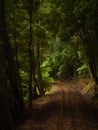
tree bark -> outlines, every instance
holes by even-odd
[[[98,84],[97,74],[96,69],[95,57],[94,54],[93,50],[92,46],[93,48],[92,44],[92,40],[89,35],[89,32],[85,29],[87,28],[83,27],[84,41],[85,46],[86,45],[85,49],[86,47],[86,52],[89,60],[89,64],[91,71],[93,77],[96,84]]]
[[[26,110],[23,99],[20,94],[19,90],[19,86],[17,77],[17,73],[14,60],[12,52],[9,41],[9,39],[6,26],[5,17],[6,19],[5,14],[5,1],[3,0],[0,1],[0,7],[1,5],[0,10],[0,33],[1,39],[0,39],[3,43],[5,53],[7,68],[7,75],[11,84],[14,96],[15,96],[16,104],[20,120],[21,119],[24,117]]]
[[[19,86],[19,90],[22,98],[23,98],[22,86],[21,79],[19,71],[19,65],[18,52],[18,46],[16,32],[16,25],[15,20],[14,7],[13,9],[13,34],[15,47],[15,59],[16,65],[17,77],[19,84],[18,82]]]
[[[40,65],[40,43],[41,45],[40,40],[38,40],[37,43],[37,68],[38,82],[38,88],[41,95],[44,95],[45,93],[45,92],[42,81],[42,75]],[[38,38],[37,37],[37,39],[38,39]]]
[[[4,48],[2,44],[0,42],[0,91],[1,95],[0,93],[1,99],[0,97],[0,102],[2,102],[2,104],[0,108],[1,108],[0,111],[1,109],[0,113],[2,114],[2,117],[0,117],[1,118],[3,118],[1,119],[0,120],[4,119],[3,120],[3,122],[1,121],[0,124],[1,124],[3,125],[0,125],[0,127],[1,130],[3,129],[4,130],[11,129],[9,130],[14,130],[14,124],[12,118],[11,109],[8,103],[8,99],[7,95],[8,97],[7,92],[7,83],[6,68],[6,62]],[[5,126],[9,125],[8,126],[8,127]]]
[[[33,95],[32,90],[32,80],[33,76],[32,78],[33,74],[32,76],[33,72],[32,70],[34,69],[32,69],[33,65],[32,52],[32,10],[29,10],[29,15],[30,19],[29,23],[30,21],[30,40],[28,45],[29,51],[29,109],[31,112],[32,106],[32,99]],[[34,53],[34,52],[33,51],[33,53]]]

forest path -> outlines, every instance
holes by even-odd
[[[27,121],[21,126],[21,130],[98,130],[98,110],[97,110],[91,106],[79,92],[67,85],[63,83],[56,83],[52,85],[53,93],[54,94],[47,95],[38,99],[34,102],[34,107],[33,111],[32,118]]]

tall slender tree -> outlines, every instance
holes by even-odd
[[[32,97],[34,96],[32,95],[32,79],[33,77],[32,77],[33,71],[32,71],[32,67],[33,67],[33,61],[32,61],[32,31],[34,31],[32,30],[32,16],[33,14],[32,14],[32,1],[30,1],[30,3],[29,3],[29,21],[30,23],[29,24],[30,24],[30,40],[28,45],[28,48],[29,48],[29,108],[31,110],[32,109]],[[34,50],[33,50],[34,51]],[[33,53],[34,53],[34,52]]]
[[[9,39],[7,31],[6,22],[5,7],[5,0],[1,0],[0,3],[0,20],[1,18],[0,23],[0,32],[1,40],[3,43],[5,54],[5,56],[7,64],[6,71],[7,69],[7,75],[9,79],[13,92],[15,100],[16,107],[18,112],[19,112],[19,117],[20,119],[24,117],[26,110],[23,99],[21,96],[19,89],[19,86],[18,81],[16,68],[15,63],[12,52],[11,47],[9,41]]]

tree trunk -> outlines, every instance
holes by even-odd
[[[41,95],[44,95],[45,93],[45,92],[42,81],[42,75],[40,65],[40,40],[38,40],[37,43],[37,68],[38,82],[38,88]]]
[[[9,104],[8,105],[7,90],[7,84],[6,69],[6,62],[4,49],[2,44],[0,42],[0,94],[1,92],[0,97],[0,103],[2,103],[1,107],[0,108],[0,112],[2,116],[0,116],[0,121],[1,119],[0,124],[0,129],[2,130],[6,130],[11,129],[9,130],[14,130],[14,124],[12,120],[11,110]]]
[[[34,69],[32,69],[33,65],[32,52],[32,30],[33,32],[32,27],[32,10],[29,10],[30,22],[30,40],[28,45],[29,51],[29,109],[31,112],[32,106],[32,97],[33,97],[32,93],[33,95],[32,90],[32,80],[33,76],[32,78],[33,74],[32,76],[33,72],[32,70]],[[33,53],[34,53],[34,52],[33,51]]]
[[[85,26],[83,29],[84,39],[86,47],[84,48],[86,48],[86,52],[89,60],[89,64],[91,71],[93,77],[96,84],[97,83],[98,84],[97,74],[96,69],[95,57],[94,54],[93,50],[92,46],[93,48],[92,44],[92,40],[89,35],[89,33],[86,29]]]
[[[15,47],[15,57],[16,65],[17,77],[19,84],[18,82],[19,86],[19,90],[22,98],[23,98],[22,86],[21,81],[19,70],[19,66],[18,53],[18,46],[17,42],[16,29],[15,19],[14,8],[13,10],[13,34]]]
[[[19,86],[17,76],[17,72],[15,66],[14,58],[13,57],[11,48],[9,42],[9,40],[6,27],[5,16],[5,1],[3,0],[0,1],[0,7],[1,5],[0,9],[0,13],[1,11],[0,16],[0,32],[1,40],[3,43],[3,44],[5,51],[5,55],[7,63],[6,62],[7,66],[7,74],[11,84],[14,96],[15,96],[16,103],[19,117],[21,119],[24,117],[26,110],[23,99],[20,94],[19,90]]]
[[[80,33],[80,36],[84,44],[84,46],[88,60],[88,62],[92,76],[94,80],[95,84],[95,89],[94,87],[95,91],[95,97],[97,95],[98,97],[98,80],[96,67],[95,56],[93,50],[92,40],[87,29],[85,28],[87,27],[83,27],[82,29],[82,33]]]
[[[37,41],[37,68],[38,78],[41,82],[42,78],[42,77],[40,65],[40,41]]]

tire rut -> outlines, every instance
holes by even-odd
[[[86,102],[83,96],[78,93],[78,92],[71,88],[70,87],[69,91],[65,92],[65,97],[64,102],[65,106],[64,109],[65,107],[64,111],[65,111],[63,119],[65,120],[65,122],[63,121],[65,125],[64,126],[64,130],[97,130],[98,128],[98,113],[95,117],[94,115],[95,115],[94,111],[95,113],[94,109],[92,109],[90,105],[86,103]],[[67,113],[69,118],[69,127],[68,124],[66,123],[68,120],[66,117],[66,111],[70,113]],[[68,109],[65,108],[69,107],[68,108]],[[66,105],[67,103],[67,107]]]
[[[33,118],[29,120],[29,121],[25,123],[21,130],[98,130],[98,110],[95,110],[90,104],[86,102],[85,98],[77,91],[64,83],[57,83],[53,85],[56,85],[55,90],[57,87],[57,90],[52,94],[39,99],[39,102],[43,101],[44,102],[47,98],[48,102],[47,104],[44,104],[38,108],[34,110],[34,112],[32,116]],[[28,126],[30,127],[27,127]]]

